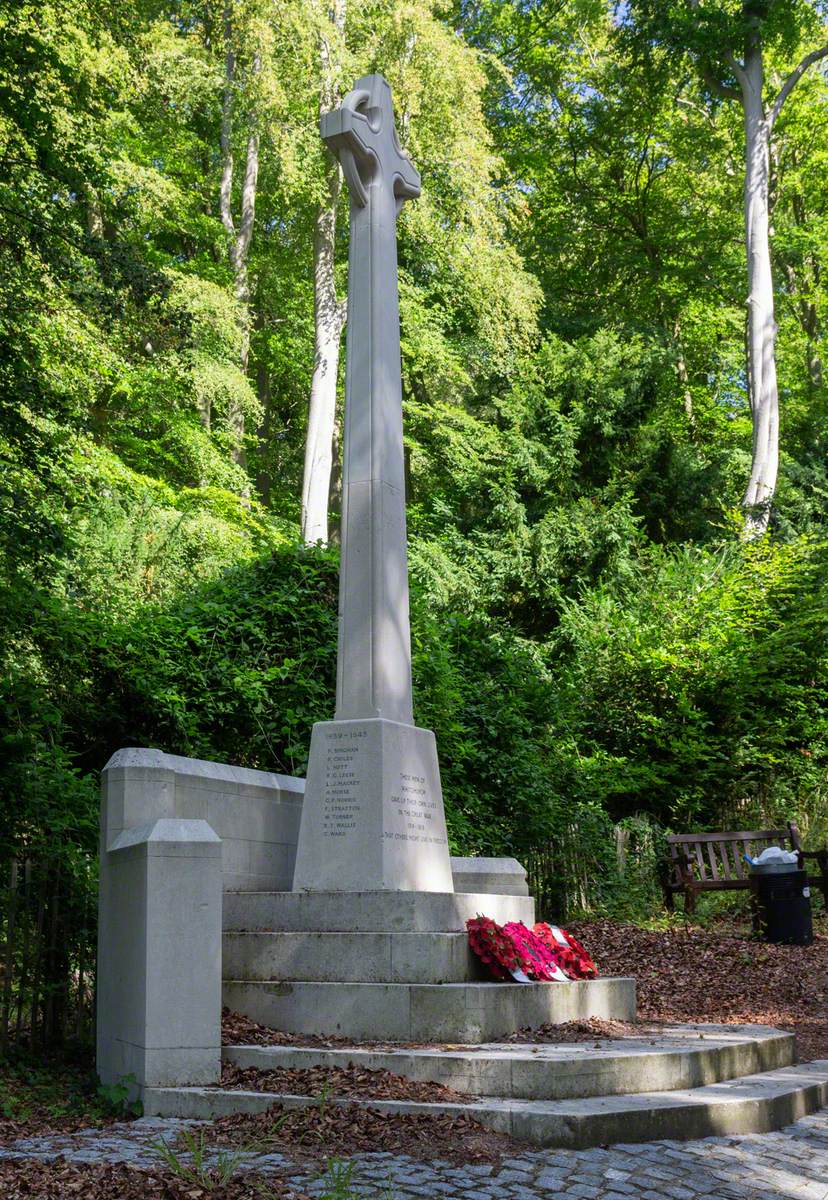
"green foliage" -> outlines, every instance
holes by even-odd
[[[25,1127],[26,1122],[48,1120],[56,1122],[66,1118],[81,1117],[88,1124],[94,1124],[114,1114],[106,1098],[100,1095],[88,1054],[67,1053],[60,1057],[16,1050],[0,1059],[0,1115],[8,1121],[19,1122]],[[136,1115],[118,1107],[115,1115],[127,1116]]]
[[[352,1160],[344,1160],[336,1158],[327,1159],[325,1174],[320,1177],[321,1190],[319,1194],[320,1200],[353,1200],[358,1194],[353,1179],[355,1164]],[[380,1196],[380,1200],[393,1200],[394,1192],[390,1181],[387,1188]]]
[[[184,1129],[178,1137],[178,1149],[163,1139],[150,1144],[163,1163],[178,1179],[208,1194],[224,1189],[228,1182],[241,1170],[245,1157],[245,1151],[234,1153],[223,1150],[211,1151],[207,1143],[205,1131]]]
[[[103,1111],[120,1118],[139,1117],[143,1115],[143,1106],[140,1100],[134,1098],[137,1084],[137,1080],[134,1074],[129,1074],[118,1078],[117,1082],[106,1085],[99,1083],[96,1093],[99,1102]]]
[[[399,219],[400,279],[416,719],[437,731],[452,848],[465,853],[518,853],[554,841],[566,906],[638,915],[658,901],[654,872],[662,829],[797,818],[815,844],[826,836],[825,624],[826,390],[823,376],[826,233],[825,77],[814,71],[791,98],[775,133],[774,216],[784,456],[772,539],[740,548],[732,515],[744,484],[751,425],[744,378],[739,115],[709,94],[708,66],[730,83],[719,40],[743,36],[744,6],[635,3],[618,9],[600,0],[534,6],[498,0],[445,8],[424,0],[350,8],[342,36],[319,5],[232,0],[239,71],[231,148],[240,164],[252,129],[261,148],[248,310],[233,281],[220,214],[223,12],[216,4],[0,3],[0,459],[0,871],[29,854],[66,881],[67,973],[89,943],[94,906],[98,773],[115,749],[132,744],[302,774],[312,723],[333,711],[337,554],[298,546],[299,496],[313,339],[312,235],[325,181],[318,131],[320,33],[332,40],[344,85],[366,69],[383,69],[393,84],[401,132],[424,177],[424,193]],[[767,77],[776,81],[819,33],[822,7],[803,2],[766,6]],[[347,225],[339,220],[336,273],[343,289]],[[249,316],[250,369],[240,364]],[[247,434],[240,443],[231,416],[243,414]]]
[[[352,1185],[354,1169],[354,1161],[332,1158],[327,1161],[325,1173],[322,1177],[322,1189],[321,1196],[322,1200],[349,1200],[353,1194]]]
[[[751,817],[771,824],[794,816],[817,838],[824,835],[824,784],[826,765],[825,648],[826,624],[826,545],[804,539],[796,543],[667,554],[653,549],[641,560],[635,585],[595,589],[582,603],[569,605],[555,638],[555,656],[561,667],[561,701],[568,716],[569,746],[561,745],[562,759],[569,760],[573,793],[587,803],[602,803],[615,818],[644,810],[676,829],[723,827],[739,813],[738,827],[751,827]]]

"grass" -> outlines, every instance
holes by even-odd
[[[351,1160],[332,1158],[327,1161],[325,1174],[320,1178],[324,1189],[319,1193],[319,1200],[355,1200],[359,1193],[355,1192],[353,1178],[354,1164]],[[393,1188],[390,1181],[379,1200],[394,1200]]]
[[[77,1050],[71,1048],[62,1054],[48,1054],[12,1048],[0,1062],[0,1126],[12,1126],[3,1132],[12,1135],[15,1126],[20,1126],[20,1136],[48,1127],[79,1123],[98,1124],[116,1117],[131,1115],[125,1089],[100,1089],[94,1071],[91,1052],[84,1048]]]
[[[223,1188],[240,1170],[247,1155],[244,1150],[234,1153],[221,1150],[212,1152],[206,1142],[204,1130],[184,1130],[180,1136],[181,1154],[164,1141],[154,1142],[152,1147],[169,1170],[186,1183],[193,1184],[195,1188],[208,1192]]]

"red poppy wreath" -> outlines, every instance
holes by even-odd
[[[581,943],[572,935],[562,928],[539,922],[533,927],[533,933],[544,945],[553,957],[554,960],[570,979],[588,979],[597,977],[598,973],[597,967]]]
[[[557,965],[547,946],[523,924],[514,922],[501,926],[490,918],[482,916],[466,921],[470,947],[486,966],[490,974],[496,979],[514,979],[525,982],[532,980],[539,981],[566,980],[566,976]]]

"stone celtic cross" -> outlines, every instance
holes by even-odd
[[[314,725],[292,887],[297,891],[453,891],[435,735],[413,724],[404,472],[396,221],[404,200],[419,196],[421,178],[397,139],[389,84],[380,74],[361,78],[339,108],[321,119],[321,137],[341,163],[350,194],[350,236],[342,519],[336,719]]]
[[[401,392],[396,217],[405,200],[420,195],[420,177],[409,157],[402,151],[396,134],[390,87],[380,74],[360,79],[339,108],[321,118],[321,137],[340,161],[351,197],[346,398],[343,462],[342,542],[336,718],[384,717],[409,724],[413,719],[412,705]]]

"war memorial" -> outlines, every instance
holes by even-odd
[[[103,1083],[132,1079],[148,1115],[201,1118],[308,1100],[220,1088],[222,1057],[241,1066],[336,1066],[351,1062],[452,1085],[475,1098],[466,1105],[444,1105],[537,1145],[579,1146],[762,1131],[783,1126],[828,1100],[828,1071],[822,1063],[794,1066],[793,1035],[758,1026],[678,1026],[607,1045],[529,1045],[513,1039],[517,1031],[579,1019],[636,1020],[635,980],[618,976],[550,983],[488,980],[469,947],[466,922],[480,915],[533,927],[535,912],[522,867],[512,859],[450,858],[435,736],[414,724],[409,623],[396,234],[396,215],[420,193],[420,177],[397,139],[390,88],[381,75],[363,77],[321,125],[322,137],[340,162],[350,195],[349,303],[336,710],[312,730],[307,780],[136,748],[116,752],[102,775],[97,1065]],[[221,1047],[221,1005],[295,1039],[289,1044]],[[406,1112],[435,1107],[403,1101],[376,1101],[376,1106]],[[319,1034],[337,1041],[326,1049],[311,1041]]]

